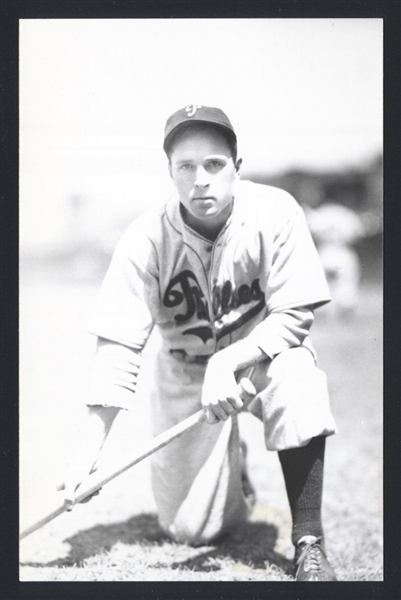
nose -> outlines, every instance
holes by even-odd
[[[205,187],[209,185],[209,176],[207,172],[201,164],[197,169],[194,184],[198,187]]]

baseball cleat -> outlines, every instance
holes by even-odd
[[[313,536],[303,536],[297,544],[295,558],[296,571],[295,578],[298,581],[337,581],[337,577],[324,552],[321,543],[323,539]]]

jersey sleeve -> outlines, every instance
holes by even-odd
[[[248,335],[247,339],[260,348],[268,356],[272,359],[283,351],[303,344],[309,335],[309,331],[314,321],[314,316],[313,311],[307,308],[300,307],[295,309],[288,309],[284,311],[273,312],[263,321],[256,326],[252,332]]]
[[[129,347],[140,349],[144,347],[154,325],[159,310],[160,300],[157,253],[154,246],[150,239],[141,231],[139,226],[134,223],[122,237],[118,243],[101,288],[93,317],[90,322],[89,331],[101,338],[120,343]]]
[[[269,312],[304,306],[315,308],[330,301],[330,293],[319,256],[308,228],[304,214],[301,208],[291,196],[287,194],[277,206],[280,216],[275,232],[272,250],[272,255],[266,291],[267,307]]]

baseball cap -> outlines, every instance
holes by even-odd
[[[175,133],[190,123],[195,122],[199,122],[210,123],[222,128],[232,137],[234,142],[236,142],[236,135],[233,127],[228,117],[221,109],[214,107],[210,107],[194,104],[190,104],[174,113],[167,120],[165,128],[163,148],[167,152],[168,147]]]

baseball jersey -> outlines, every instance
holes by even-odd
[[[288,309],[306,306],[314,308],[329,301],[329,292],[320,260],[308,229],[303,211],[293,197],[281,189],[240,180],[235,183],[232,213],[215,241],[211,242],[187,226],[182,218],[178,198],[173,195],[166,203],[137,218],[120,238],[101,289],[90,331],[100,337],[140,350],[144,347],[153,327],[159,327],[165,347],[172,353],[183,353],[190,356],[207,356],[247,336],[252,336],[255,342],[268,356],[272,356],[276,343],[274,327],[269,326],[267,317]]]

